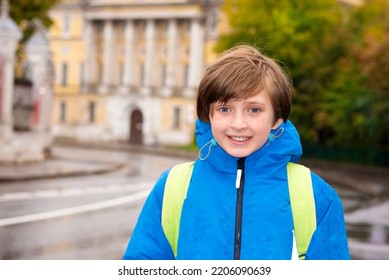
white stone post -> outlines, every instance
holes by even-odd
[[[9,6],[8,1],[2,0],[0,22],[0,55],[2,62],[0,67],[3,67],[2,71],[3,75],[0,82],[2,86],[1,99],[0,107],[2,105],[0,119],[0,142],[7,142],[12,139],[13,129],[13,113],[12,113],[14,89],[14,78],[15,54],[18,42],[21,38],[22,34],[15,22],[9,17]]]
[[[52,98],[53,78],[54,80],[52,65],[52,54],[49,47],[45,29],[41,23],[37,21],[36,26],[37,28],[35,32],[26,44],[26,49],[27,59],[31,66],[31,72],[33,87],[33,100],[38,104],[37,108],[38,112],[34,112],[37,116],[36,129],[40,131],[49,131],[51,126],[51,104]]]

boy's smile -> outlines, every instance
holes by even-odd
[[[211,104],[210,119],[213,136],[218,144],[231,156],[240,158],[248,156],[260,148],[265,144],[272,129],[277,127],[282,123],[282,118],[275,122],[273,109],[266,91],[262,92],[244,100],[230,100],[225,103],[217,102]]]

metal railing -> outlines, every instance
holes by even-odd
[[[14,95],[13,104],[13,127],[14,131],[29,131],[32,129],[33,119],[33,113],[34,109],[33,102],[33,84],[31,78],[31,73],[30,68],[28,63],[20,61],[17,61],[15,67]]]

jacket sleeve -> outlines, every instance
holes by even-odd
[[[348,246],[345,222],[343,208],[341,201],[335,190],[321,178],[313,173],[312,174],[312,179],[316,209],[316,213],[317,227],[312,237],[306,256],[306,260],[349,260],[350,256]]]
[[[147,259],[162,260],[169,259],[174,259],[174,255],[169,243],[168,242],[163,231],[161,223],[161,214],[163,194],[168,172],[167,170],[160,176],[145,202],[137,221],[126,250],[122,259],[142,260]]]

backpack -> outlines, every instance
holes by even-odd
[[[288,185],[294,225],[294,233],[297,246],[298,255],[300,260],[305,259],[305,254],[308,248],[312,235],[316,228],[316,214],[310,170],[306,167],[302,165],[289,162],[287,166],[288,181]],[[178,240],[182,208],[189,185],[193,170],[194,162],[186,162],[188,163],[178,164],[172,168],[168,176],[165,187],[163,199],[161,221],[163,230],[176,258],[177,252]]]

